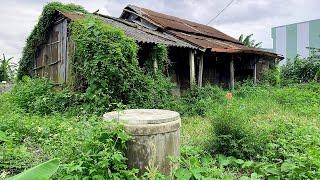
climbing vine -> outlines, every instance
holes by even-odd
[[[71,42],[75,45],[75,50],[72,54],[73,57],[69,59],[71,67],[69,73],[72,82],[70,84],[74,90],[80,93],[81,104],[86,111],[101,113],[114,109],[113,104],[123,104],[130,108],[160,108],[164,106],[164,102],[171,98],[170,92],[171,84],[163,74],[165,67],[168,63],[167,47],[163,45],[157,45],[153,47],[150,56],[146,57],[146,62],[153,62],[150,60],[157,60],[159,72],[155,74],[146,73],[139,67],[139,63],[137,57],[138,46],[133,39],[127,37],[123,31],[107,24],[99,17],[89,13],[81,7],[71,4],[65,5],[55,2],[45,6],[38,23],[27,40],[27,44],[24,50],[19,69],[19,78],[25,75],[32,75],[33,61],[37,48],[46,42],[50,29],[51,24],[53,23],[56,10],[72,12],[76,11],[85,14],[84,18],[72,21],[69,26],[71,37]],[[147,64],[146,67],[152,67]]]
[[[150,79],[147,78],[139,67],[136,55],[138,48],[134,40],[128,37],[120,30],[104,23],[103,21],[93,16],[89,16],[83,19],[75,21],[71,24],[71,36],[76,46],[76,50],[74,55],[73,66],[77,76],[83,76],[85,81],[80,82],[75,86],[86,86],[85,91],[85,97],[89,104],[95,103],[95,107],[101,107],[97,111],[105,111],[108,105],[112,103],[119,103],[135,105],[141,104],[146,97],[144,93],[148,92],[148,87]]]
[[[168,59],[168,55],[167,46],[163,44],[157,44],[159,45],[154,45],[151,49],[147,58],[144,64],[144,68],[145,68],[147,73],[155,72],[154,71],[154,61],[158,62],[157,63],[157,68],[161,74],[168,68],[168,63],[169,63]]]
[[[63,12],[78,12],[86,14],[87,12],[83,7],[73,4],[63,4],[59,2],[51,2],[53,3],[48,3],[43,9],[43,11],[40,17],[38,22],[27,39],[26,44],[24,48],[22,53],[22,57],[19,63],[19,66],[17,74],[19,80],[20,79],[25,75],[32,75],[33,63],[36,54],[37,48],[44,44],[47,41],[50,30],[50,26],[51,26],[54,20],[54,17],[57,10]]]

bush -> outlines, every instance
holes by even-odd
[[[259,83],[262,84],[274,86],[279,86],[281,82],[281,78],[280,69],[278,66],[272,66],[274,67],[270,67],[270,69],[264,72],[262,75],[261,79]]]
[[[226,97],[225,99],[226,92],[224,91],[220,88],[216,86],[207,85],[205,86],[200,88],[196,86],[195,86],[184,95],[181,97],[180,108],[179,112],[185,115],[204,115],[206,114],[208,110],[214,110],[210,108],[214,107],[217,104],[222,104],[226,102]]]
[[[32,79],[26,76],[14,86],[11,92],[10,91],[11,96],[11,100],[20,107],[20,108],[29,113],[43,114],[48,114],[56,112],[66,112],[70,108],[75,106],[79,104],[79,100],[78,96],[67,89],[64,89],[57,91],[54,90],[54,86],[46,79]]]
[[[239,158],[245,159],[249,159],[254,157],[259,154],[262,148],[260,143],[257,140],[256,136],[261,134],[256,134],[256,131],[252,128],[254,128],[250,122],[250,119],[244,114],[245,112],[235,108],[227,105],[227,108],[219,112],[214,119],[213,124],[214,130],[213,134],[216,138],[216,140],[213,144],[216,151],[216,153],[220,153],[229,156],[233,156]]]
[[[313,52],[308,58],[302,58],[298,56],[291,62],[282,67],[281,71],[281,75],[284,82],[284,85],[291,83],[304,83],[314,81],[318,81],[320,69],[320,58],[318,54],[317,56],[317,52]]]
[[[87,17],[87,18],[73,22],[71,26],[71,34],[77,48],[73,64],[75,71],[75,76],[76,80],[85,79],[79,83],[76,83],[76,87],[84,87],[85,92],[84,96],[88,104],[92,104],[91,109],[99,113],[111,110],[108,104],[117,103],[121,103],[133,107],[141,107],[145,106],[154,108],[163,106],[161,104],[165,101],[170,94],[170,83],[165,81],[169,81],[160,74],[151,76],[149,73],[145,74],[138,66],[137,53],[138,48],[134,40],[126,36],[123,31],[105,24],[102,20],[94,17]],[[158,48],[162,49],[157,56],[161,61],[165,61],[161,58],[166,58],[167,51],[163,51],[163,45]]]
[[[126,164],[126,159],[124,154],[125,144],[128,141],[129,137],[119,125],[102,121],[102,119],[95,116],[66,117],[60,114],[47,116],[38,116],[25,114],[19,110],[19,108],[10,103],[10,94],[0,96],[0,174],[10,176],[18,173],[28,168],[52,158],[59,158],[61,163],[60,168],[53,179],[92,179],[130,179],[135,178],[136,170],[128,170]]]

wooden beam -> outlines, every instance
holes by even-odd
[[[258,83],[257,82],[257,70],[256,63],[257,63],[255,60],[254,64],[253,75],[254,84]]]
[[[191,88],[194,84],[195,86],[195,65],[194,56],[194,52],[195,51],[191,50],[189,52],[189,59],[190,75],[190,86]]]
[[[202,87],[203,72],[203,55],[201,52],[200,57],[199,65],[198,80],[198,86],[201,87]]]
[[[232,55],[230,63],[230,88],[233,92],[234,90],[235,83],[234,76],[234,62],[233,55]]]
[[[157,72],[158,66],[158,64],[156,59],[153,60],[153,64],[154,74],[158,73]]]

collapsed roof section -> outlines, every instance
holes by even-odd
[[[282,59],[282,57],[275,53],[264,51],[260,49],[247,47],[240,42],[236,39],[212,27],[197,23],[186,20],[176,17],[160,13],[147,9],[139,7],[133,5],[129,5],[124,9],[120,18],[133,22],[137,24],[142,24],[146,27],[155,30],[159,31],[163,31],[173,35],[178,38],[195,46],[204,51],[209,50],[213,52],[230,53],[249,53],[262,55],[267,56],[274,58]]]

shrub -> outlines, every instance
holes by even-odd
[[[258,154],[260,150],[260,144],[256,142],[256,135],[254,130],[253,130],[249,120],[241,111],[229,106],[225,109],[219,112],[214,119],[213,123],[214,131],[214,136],[216,136],[216,141],[213,148],[216,149],[216,152],[219,153],[244,159],[251,158]]]
[[[81,77],[85,80],[75,86],[80,87],[85,87],[85,92],[84,96],[87,103],[92,104],[91,108],[95,111],[101,113],[107,110],[111,110],[108,105],[114,103],[120,103],[133,107],[141,107],[145,106],[154,108],[163,106],[161,104],[165,101],[170,94],[170,83],[165,82],[169,80],[165,78],[160,73],[152,76],[148,73],[145,75],[143,71],[138,67],[137,52],[138,48],[134,40],[126,36],[123,31],[105,24],[103,21],[94,17],[87,17],[87,18],[73,22],[71,26],[71,34],[77,48],[73,64],[75,71],[76,79],[81,79],[77,77]],[[161,58],[166,58],[167,51],[163,51],[164,46],[159,46],[160,52],[156,57],[160,58],[160,62],[165,61]]]
[[[317,51],[312,51],[314,52],[310,55],[311,56],[306,58],[302,58],[298,56],[291,62],[282,67],[281,72],[282,79],[284,80],[284,84],[293,83],[303,83],[310,82],[316,80],[318,80],[319,70],[320,72],[320,58],[318,54],[317,53],[318,49]]]
[[[199,148],[191,146],[183,146],[181,149],[181,156],[179,160],[180,164],[180,166],[174,173],[175,178],[179,180],[190,179],[204,179],[208,178],[208,179],[212,178],[221,179],[232,179],[232,174],[227,172],[225,168],[223,166],[219,166],[219,165],[215,159],[208,154],[200,150]]]
[[[281,78],[280,69],[278,66],[271,66],[269,70],[265,71],[262,75],[261,79],[259,83],[262,84],[264,84],[274,86],[279,86],[281,82]]]
[[[207,111],[208,110],[213,107],[217,104],[222,104],[226,102],[226,97],[225,99],[226,92],[224,91],[220,88],[216,86],[206,85],[208,86],[205,86],[200,88],[195,86],[184,95],[181,97],[180,108],[183,108],[179,111],[183,114],[188,115],[205,115]]]
[[[1,153],[0,160],[0,174],[9,176],[21,172],[25,169],[45,161],[52,158],[59,158],[61,163],[60,167],[54,177],[54,179],[114,179],[134,179],[138,170],[128,170],[126,164],[126,159],[124,154],[125,144],[130,137],[124,132],[123,127],[117,124],[104,122],[102,119],[95,116],[66,117],[60,114],[45,116],[41,116],[29,115],[22,112],[8,100],[10,94],[0,96],[0,149]]]
[[[32,79],[26,76],[20,81],[16,84],[10,93],[11,95],[11,100],[21,108],[27,112],[31,113],[44,114],[48,114],[56,112],[66,112],[70,108],[75,106],[79,104],[79,100],[78,96],[67,89],[64,89],[57,91],[54,90],[54,86],[46,79]]]

